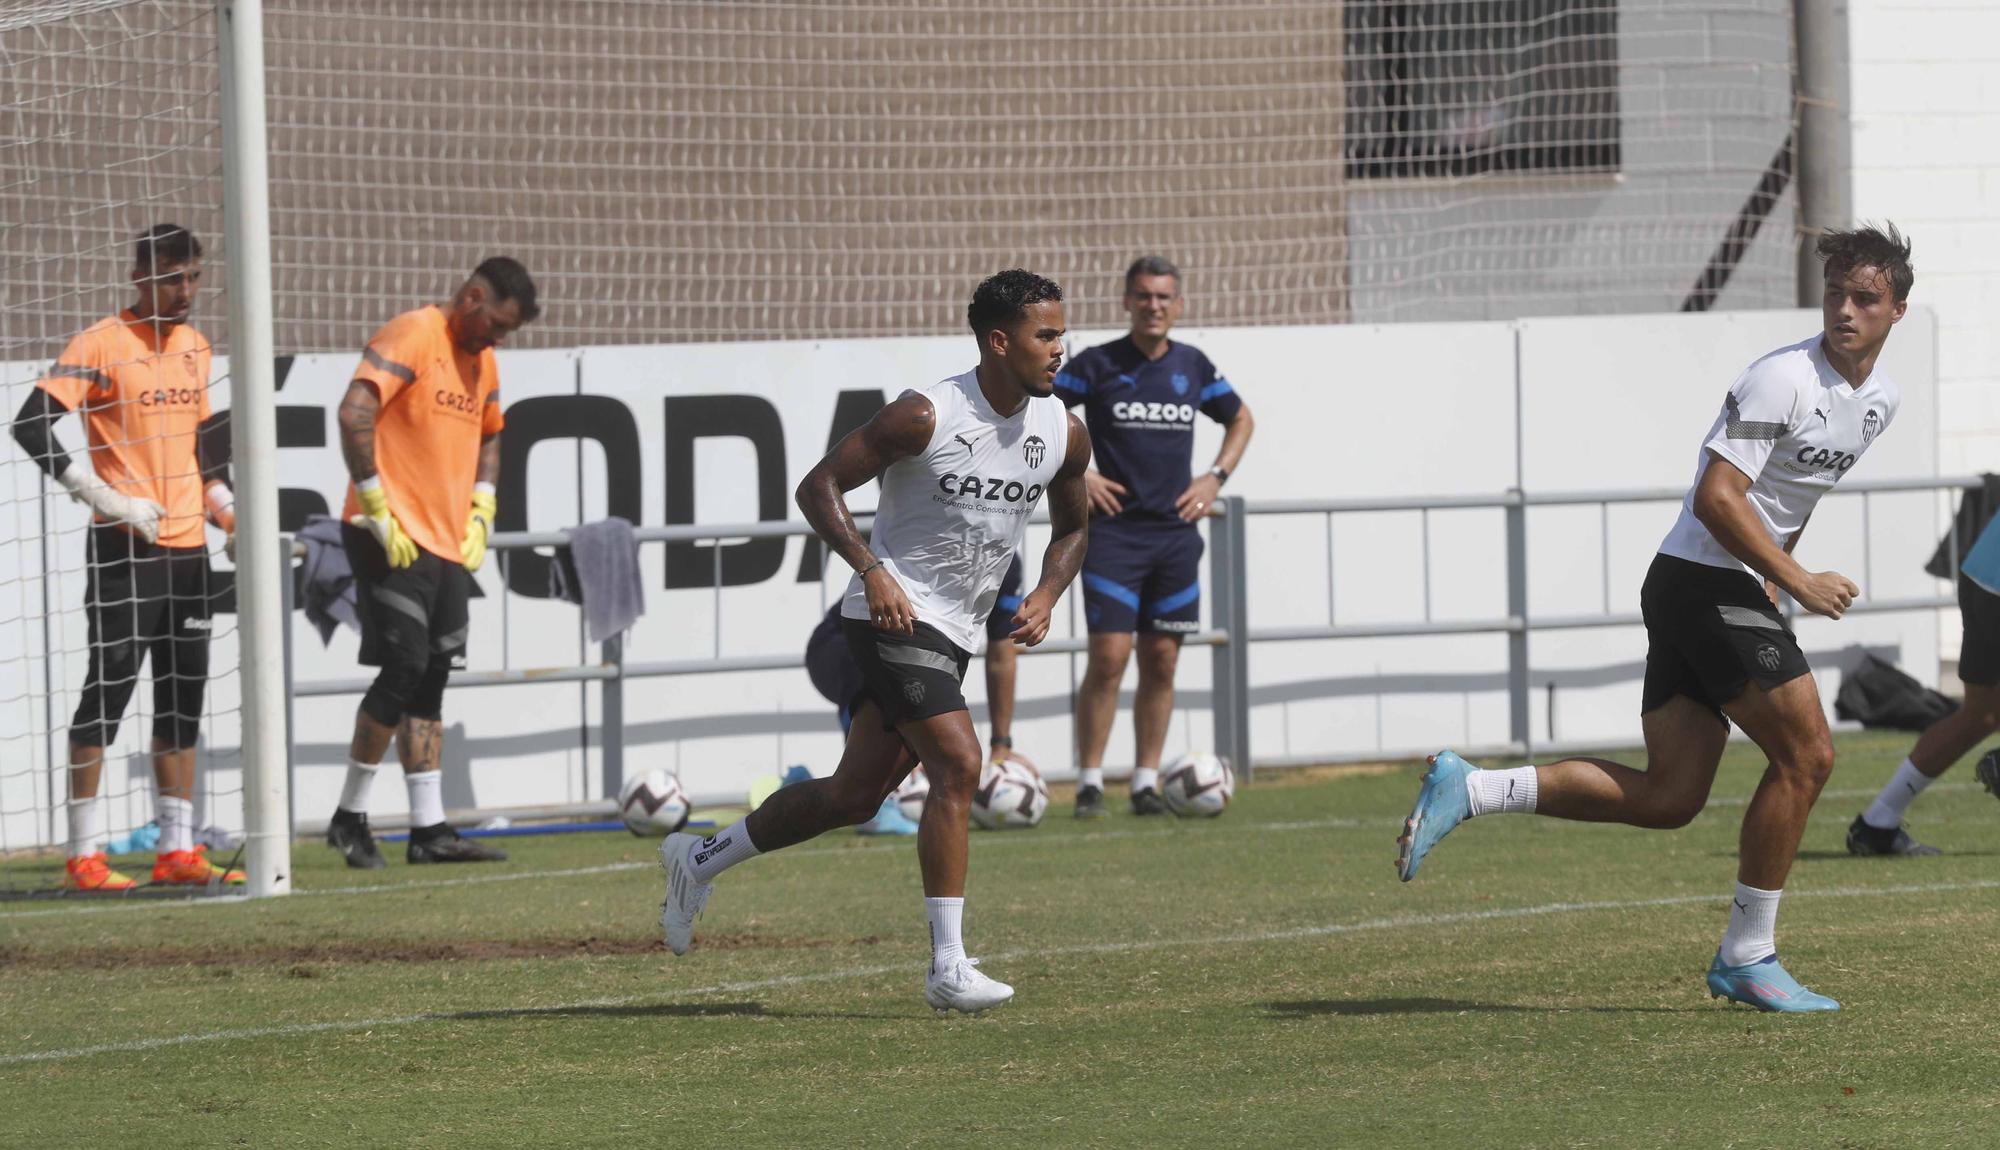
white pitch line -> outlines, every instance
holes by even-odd
[[[564,878],[658,868],[656,861],[633,861],[585,867],[489,874],[402,883],[361,884],[336,887],[294,889],[288,898],[391,894],[539,879]],[[243,896],[229,895],[173,900],[134,900],[0,912],[0,921],[60,915],[187,909],[205,906],[245,906],[252,901]],[[1004,845],[1069,845],[1138,838],[1163,838],[1173,832],[1162,830],[1114,830],[1066,836],[1038,836],[1004,832],[975,839],[980,849]],[[1238,824],[1248,830],[1270,832],[1394,827],[1387,820],[1331,819]],[[809,847],[786,851],[781,857],[870,857],[869,848],[839,847]]]
[[[504,1016],[546,1016],[577,1011],[665,1003],[681,999],[763,990],[908,972],[914,964],[904,963],[720,983],[653,994],[582,1000],[545,1006],[498,1007],[194,1033],[62,1049],[0,1054],[0,1066],[75,1059],[103,1054],[133,1052],[211,1042],[361,1030]],[[995,954],[993,962],[1027,961],[1081,955],[1260,944],[1406,928],[1418,928],[1597,911],[1634,910],[1720,902],[1727,896],[1716,894],[1639,899],[1547,903],[1520,907],[1377,918],[1238,935],[1083,944]],[[2000,880],[1880,887],[1850,887],[1794,892],[1792,898],[1856,898],[2000,889]]]
[[[288,898],[362,896],[424,891],[530,880],[567,878],[655,868],[658,864],[649,861],[606,864],[597,866],[489,874],[402,883],[365,884],[336,887],[295,889]],[[241,907],[252,901],[239,895],[169,900],[133,900],[0,912],[0,921],[66,915],[183,910],[210,907]],[[1130,829],[1047,837],[1005,832],[979,836],[975,841],[981,849],[1004,845],[1074,845],[1126,839],[1163,837],[1171,831]],[[1260,832],[1385,829],[1392,834],[1400,825],[1392,819],[1329,818],[1325,819],[1231,824]],[[865,851],[850,847],[807,847],[785,852],[785,857],[869,857]],[[1879,789],[1824,790],[1820,799],[1874,798]],[[1740,807],[1748,805],[1751,796],[1725,796],[1710,799],[1706,807]],[[1933,784],[1925,793],[1944,793],[1981,789],[1974,783]],[[1815,811],[1814,819],[1836,817],[1830,812]],[[1617,824],[1588,824],[1603,829]]]

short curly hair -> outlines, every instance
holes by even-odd
[[[1062,302],[1062,288],[1053,280],[1016,267],[997,273],[979,283],[967,308],[968,323],[976,337],[982,337],[989,331],[1010,326],[1022,320],[1029,305],[1042,302]]]

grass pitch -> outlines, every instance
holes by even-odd
[[[1844,854],[1844,828],[1908,748],[1906,735],[1840,737],[1840,763],[1790,881],[1779,934],[1788,966],[1846,1007],[1839,1015],[1786,1018],[1710,1002],[1700,979],[1724,923],[1738,819],[1763,763],[1749,746],[1732,746],[1707,814],[1673,834],[1502,816],[1461,827],[1407,886],[1394,879],[1394,842],[1420,770],[1259,782],[1217,821],[1113,819],[1077,825],[1060,803],[1037,831],[975,835],[967,941],[1018,997],[981,1018],[934,1017],[920,999],[927,945],[912,845],[839,834],[741,866],[720,880],[690,956],[674,959],[656,941],[660,880],[650,843],[614,834],[510,840],[513,861],[495,867],[407,868],[348,873],[323,846],[299,846],[296,896],[257,904],[20,904],[0,911],[0,1146],[321,1146],[945,1145],[1692,1146],[1990,1146],[2000,1141],[1999,1030],[1990,1015],[2000,984],[2000,807],[1959,766],[1912,811],[1915,833],[1950,852],[1937,859],[1860,860]]]

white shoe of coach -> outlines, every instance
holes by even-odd
[[[712,884],[698,881],[693,874],[691,851],[702,841],[700,836],[687,833],[675,833],[667,836],[660,846],[661,863],[666,873],[666,893],[662,904],[661,921],[667,945],[674,955],[685,955],[691,944],[693,923],[704,907],[712,890]]]
[[[941,1010],[957,1010],[964,1013],[972,1014],[1003,1004],[1013,997],[1013,988],[989,977],[977,970],[978,959],[966,958],[952,963],[944,969],[930,973],[926,981],[925,999],[931,1007]]]

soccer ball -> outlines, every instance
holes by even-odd
[[[1170,810],[1180,817],[1210,817],[1221,814],[1233,796],[1234,776],[1229,765],[1213,754],[1203,752],[1183,755],[1162,772],[1162,797]]]
[[[692,807],[678,778],[662,770],[654,769],[626,780],[620,792],[619,808],[623,824],[633,835],[658,837],[678,831],[687,824]]]
[[[920,822],[930,789],[930,784],[923,767],[918,764],[891,795],[904,815],[913,822]]]
[[[971,819],[980,827],[991,830],[1013,827],[1033,827],[1041,821],[1048,807],[1049,796],[1046,784],[1032,766],[1017,760],[998,764],[989,764],[983,773],[971,807]]]

